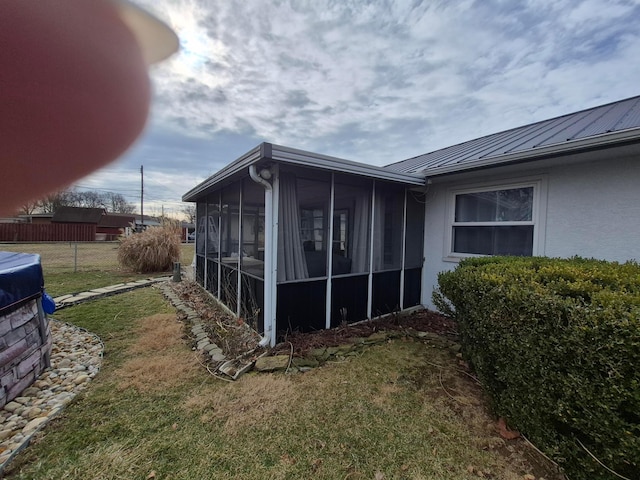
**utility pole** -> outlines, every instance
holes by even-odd
[[[144,216],[143,203],[144,205],[143,197],[144,193],[143,178],[143,168],[142,164],[140,168],[141,180],[141,193],[140,195],[141,199],[140,204],[141,202],[141,228],[143,231],[144,227]]]

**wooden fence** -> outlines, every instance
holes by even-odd
[[[0,224],[0,242],[40,242],[63,241],[96,241],[96,225],[90,224],[31,224],[7,223],[5,224]]]

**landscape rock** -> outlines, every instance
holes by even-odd
[[[48,420],[47,417],[39,417],[32,420],[28,423],[26,425],[22,430],[23,433],[28,433],[33,431],[37,429],[37,428]]]
[[[41,374],[39,378],[19,396],[0,410],[0,473],[8,460],[12,459],[16,451],[30,441],[32,435],[51,418],[58,414],[63,407],[72,401],[75,395],[84,388],[98,372],[102,362],[103,344],[97,336],[71,325],[50,319],[51,334],[53,342],[51,356],[51,367]]]
[[[377,332],[370,335],[365,339],[364,343],[367,344],[371,344],[382,343],[386,341],[387,341],[388,337],[386,333],[382,332]]]
[[[314,368],[319,366],[319,361],[313,358],[293,358],[292,361],[292,365],[300,369],[303,368]]]
[[[268,372],[273,371],[284,370],[288,367],[289,363],[289,356],[285,355],[277,355],[275,356],[267,356],[261,357],[256,360],[254,368],[258,371]]]

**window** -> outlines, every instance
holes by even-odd
[[[333,217],[333,251],[334,255],[339,255],[343,257],[347,257],[348,248],[347,239],[347,235],[349,222],[347,209],[335,209]]]
[[[300,233],[305,251],[324,251],[324,243],[325,229],[324,220],[325,214],[323,208],[309,208],[301,207],[301,224]]]
[[[531,256],[534,252],[536,221],[536,196],[539,189],[539,184],[506,186],[499,189],[482,189],[453,192],[453,200],[451,234],[451,253],[456,254],[504,255]]]

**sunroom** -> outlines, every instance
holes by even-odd
[[[263,143],[230,164],[184,195],[183,200],[197,203],[195,276],[197,281],[232,312],[262,334],[264,345],[273,345],[288,332],[317,330],[373,318],[420,305],[423,258],[424,209],[420,193],[424,184],[424,177],[270,144]]]

